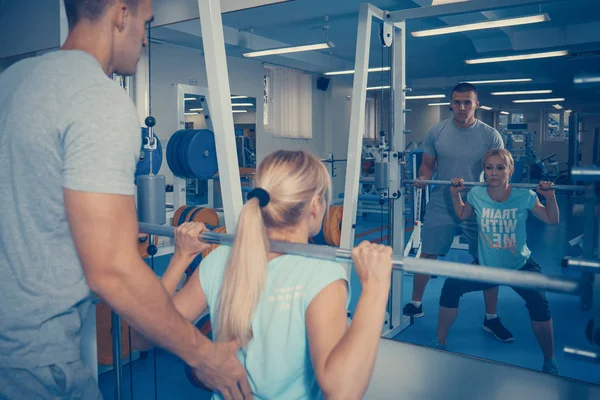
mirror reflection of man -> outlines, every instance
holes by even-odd
[[[452,90],[450,107],[453,112],[453,116],[433,126],[427,133],[423,142],[424,151],[421,165],[418,174],[418,180],[431,180],[435,171],[437,180],[449,181],[455,177],[461,177],[468,182],[479,181],[482,170],[481,162],[484,154],[491,149],[504,147],[501,134],[495,129],[475,118],[475,111],[480,106],[476,87],[468,83],[460,83]],[[421,236],[422,244],[421,258],[434,259],[447,254],[458,231],[462,231],[468,239],[469,251],[477,264],[477,246],[478,230],[475,216],[465,221],[460,221],[455,216],[448,186],[437,186],[431,191],[424,218]],[[506,342],[513,341],[513,336],[502,324],[497,315],[498,286],[484,292],[486,314],[483,324],[483,329],[494,334],[497,339]],[[420,318],[424,316],[422,300],[430,275],[414,274],[412,301],[404,306],[404,315]],[[414,186],[424,188],[425,184],[416,182]]]

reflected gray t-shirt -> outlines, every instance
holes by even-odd
[[[502,137],[497,130],[477,119],[473,125],[467,128],[459,128],[454,124],[453,116],[433,126],[427,133],[423,142],[424,153],[436,157],[436,166],[435,179],[449,181],[453,178],[458,177],[462,178],[467,182],[479,182],[482,170],[482,159],[487,151],[496,148],[504,148]],[[436,186],[431,193],[430,206],[445,206],[453,213],[452,203],[448,186]]]
[[[61,50],[15,63],[0,75],[0,203],[2,207],[0,232],[0,368],[29,368],[80,360],[80,338],[82,323],[91,303],[91,296],[72,238],[64,207],[63,188],[79,191],[128,195],[135,195],[134,174],[141,147],[140,126],[135,108],[127,93],[107,76],[96,59],[86,52]]]

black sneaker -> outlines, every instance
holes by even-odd
[[[514,338],[511,332],[506,329],[502,324],[499,318],[495,318],[488,320],[484,318],[484,322],[482,328],[483,330],[488,332],[493,333],[495,338],[502,342],[513,342]]]
[[[403,309],[403,314],[406,316],[410,316],[416,318],[420,318],[424,316],[424,314],[422,308],[422,303],[421,306],[417,307],[411,302],[411,303],[406,304]]]

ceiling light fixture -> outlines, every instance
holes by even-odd
[[[203,111],[203,108],[192,108],[188,111]]]
[[[560,110],[564,108],[559,104],[554,104],[553,107],[558,110]]]
[[[548,15],[544,13],[530,16],[511,18],[467,24],[433,29],[420,31],[416,31],[411,33],[413,37],[422,37],[447,34],[495,28],[507,27],[537,23],[549,21],[550,19]]]
[[[184,97],[184,100],[187,101],[193,101],[198,99],[195,97]]]
[[[533,99],[517,100],[513,100],[513,103],[531,103],[550,102],[561,102],[565,100],[565,98],[549,98],[545,99]]]
[[[496,92],[492,92],[491,95],[499,96],[502,95],[519,95],[540,94],[547,94],[552,93],[552,90],[530,90],[526,91],[514,91]]]
[[[231,96],[231,99],[243,99],[248,98],[248,96]]]
[[[248,111],[246,110],[232,110],[232,113],[245,113]]]
[[[390,86],[377,86],[373,87],[367,87],[366,90],[379,90],[390,89]]]
[[[323,74],[329,76],[338,75],[347,75],[354,74],[356,70],[345,70],[341,71],[337,71],[327,72]],[[370,68],[369,67],[368,72],[382,72],[389,71],[391,67],[373,67],[375,68]]]
[[[300,52],[317,50],[326,49],[335,47],[332,42],[321,43],[308,45],[294,46],[262,50],[251,52],[241,54],[245,57],[249,58],[265,56]]]
[[[478,64],[498,62],[516,61],[546,58],[555,57],[559,57],[568,55],[568,51],[564,50],[557,51],[538,53],[533,53],[516,55],[508,56],[495,57],[475,59],[465,60],[465,64]]]
[[[483,109],[484,110],[492,110],[492,108],[488,106],[480,106],[479,108]]]
[[[600,83],[600,76],[595,76],[597,77],[584,77],[574,78],[574,83],[577,84]]]
[[[530,82],[533,80],[530,78],[519,78],[515,79],[506,79],[490,80],[468,81],[464,81],[465,83],[478,84],[487,84],[508,83],[515,83],[526,82]]]
[[[441,102],[439,103],[429,103],[428,106],[446,106],[451,104],[448,102]]]
[[[435,94],[433,95],[421,95],[411,96],[407,96],[404,98],[408,100],[425,99],[433,99],[444,98],[447,96],[444,94]]]
[[[231,103],[232,106],[254,106],[254,104],[252,103]]]

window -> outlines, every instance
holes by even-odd
[[[561,141],[568,140],[569,132],[568,117],[569,119],[570,112],[561,111],[553,110],[548,110],[544,112],[544,139],[550,141]]]
[[[513,124],[524,124],[525,122],[524,113],[521,111],[510,111],[506,111],[498,112],[496,120],[497,129],[500,133],[505,134],[508,130],[508,125]]]
[[[511,118],[511,124],[523,124],[525,120],[524,119],[524,115],[525,114],[516,112],[514,113],[511,112],[510,116]]]
[[[264,90],[263,101],[264,105],[263,114],[263,123],[266,130],[269,127],[270,123],[270,111],[269,103],[270,81],[270,74],[266,72],[264,79]]]
[[[376,113],[375,98],[367,97],[365,107],[365,128],[363,138],[365,139],[369,139],[376,140]]]
[[[312,138],[312,85],[313,81],[311,75],[295,70],[281,67],[267,66],[265,70],[265,114],[264,119],[265,123],[265,131],[270,132],[275,136],[290,138]]]
[[[499,114],[498,119],[497,128],[500,133],[504,133],[506,131],[509,119],[509,115],[503,114]]]

